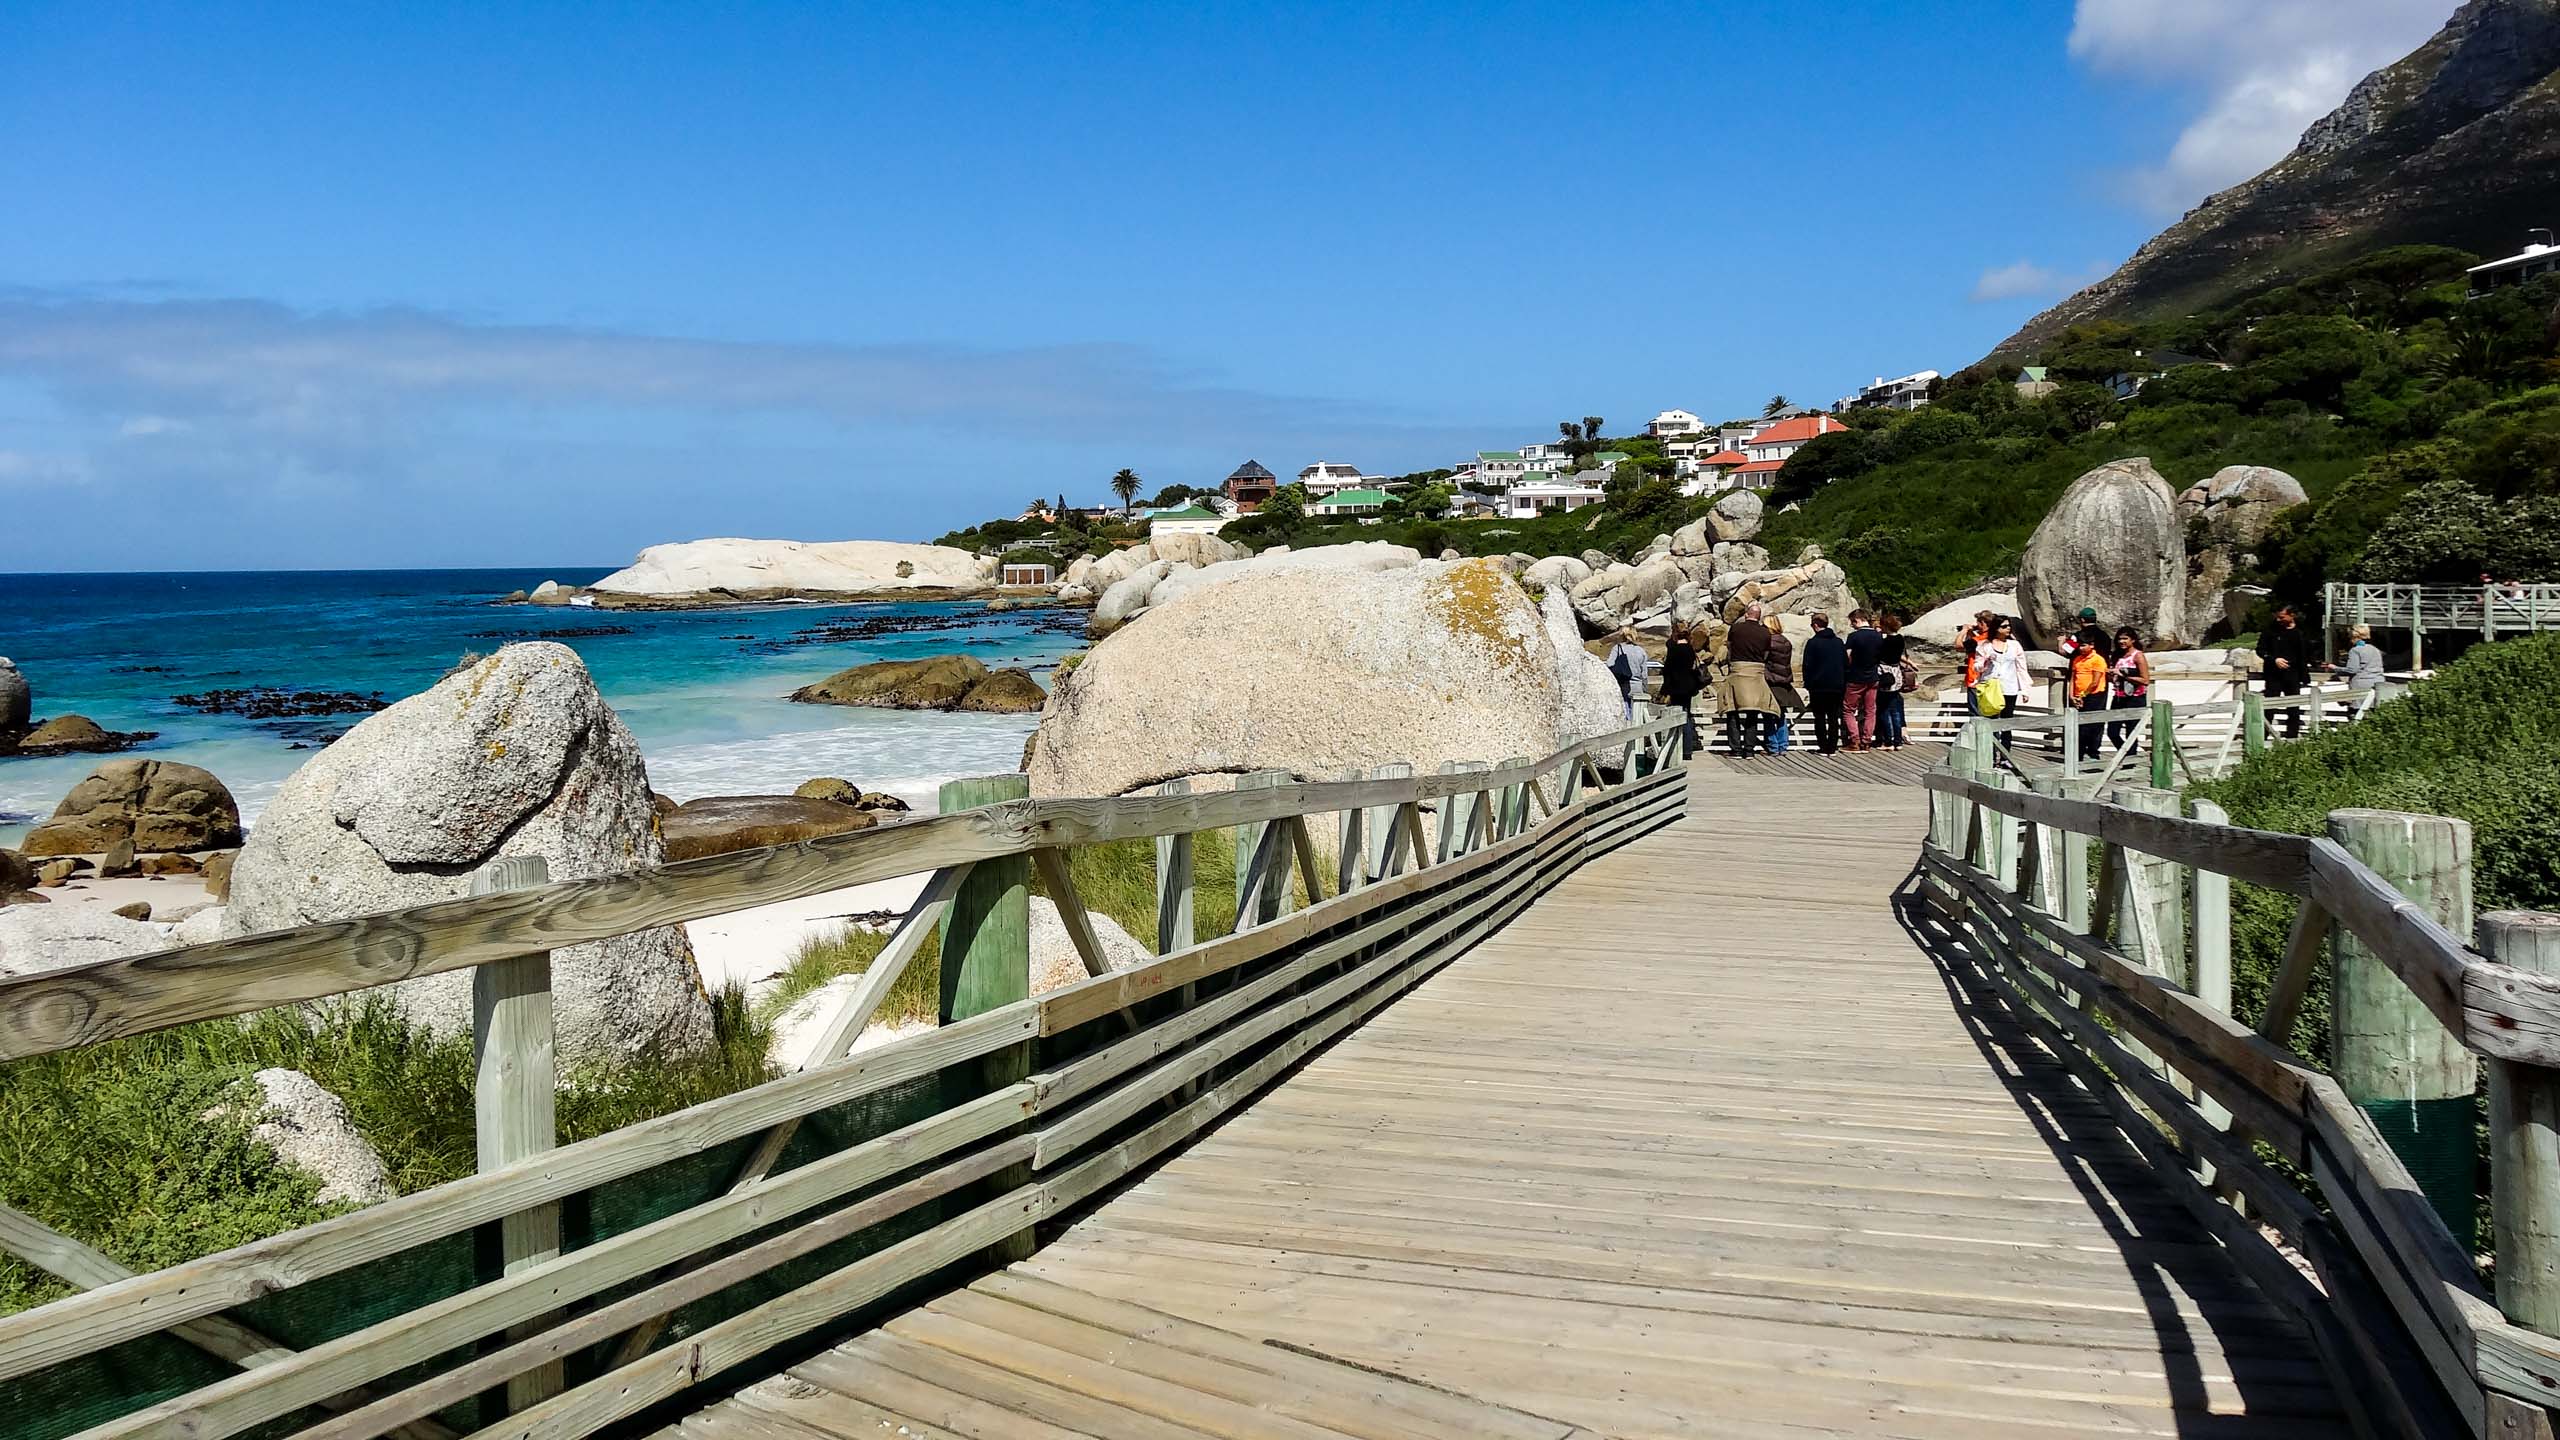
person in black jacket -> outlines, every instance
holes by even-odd
[[[1848,682],[1848,657],[1845,642],[1831,630],[1827,614],[1818,611],[1810,617],[1815,633],[1806,643],[1801,660],[1801,676],[1814,718],[1817,745],[1821,754],[1836,754],[1842,739],[1843,706]]]
[[[2298,611],[2290,604],[2277,607],[2273,623],[2261,636],[2255,650],[2262,663],[2264,694],[2269,697],[2300,695],[2311,666],[2307,639],[2300,627]],[[2287,740],[2298,737],[2302,719],[2300,706],[2286,707],[2282,719]]]
[[[1664,704],[1678,706],[1684,712],[1684,756],[1695,757],[1701,748],[1693,704],[1704,684],[1699,651],[1689,631],[1675,628],[1667,645],[1662,665],[1661,697]]]

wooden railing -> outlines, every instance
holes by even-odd
[[[2481,916],[2472,951],[2467,826],[2436,818],[2339,811],[2326,839],[2238,828],[2206,801],[2184,816],[2174,791],[2123,785],[2102,799],[2037,793],[2019,773],[1994,769],[1992,727],[1979,725],[1928,783],[1933,803],[1920,873],[1943,936],[1994,1002],[2070,1069],[2265,1294],[2300,1316],[2362,1428],[2380,1435],[2551,1435],[2548,1406],[2560,1393],[2560,1056],[2560,916]],[[2232,911],[2234,882],[2294,898],[2296,915],[2260,1014],[2233,1014]],[[2489,1068],[2495,1293],[2484,1287],[2470,1247],[2475,1056]],[[2301,1007],[2333,944],[2336,1023],[2328,1072],[2290,1047]]]
[[[1,1210],[0,1244],[82,1291],[0,1320],[0,1393],[15,1433],[103,1440],[216,1440],[229,1435],[574,1437],[614,1424],[800,1337],[874,1316],[920,1282],[1029,1253],[1037,1226],[1103,1193],[1434,971],[1588,860],[1680,817],[1687,793],[1676,718],[1644,723],[1537,759],[1317,783],[1261,771],[1226,792],[1079,800],[1009,799],[872,830],[597,879],[545,884],[526,874],[493,875],[468,899],[0,981],[0,1057],[24,1057],[477,965],[482,1173],[157,1271],[134,1276],[89,1247]],[[547,1132],[549,1095],[547,951],[675,922],[927,871],[923,893],[797,1073],[557,1149]],[[1153,839],[1160,955],[1130,969],[1110,970],[1074,886],[1069,847]],[[940,931],[942,1024],[858,1054],[847,1050],[929,931]],[[1036,868],[1090,974],[1083,982],[1030,997],[1025,889]],[[1195,935],[1194,843],[1213,829],[1236,838],[1238,924],[1230,935]],[[236,1370],[208,1383],[173,1379],[164,1359],[182,1345]],[[961,796],[1021,795],[1020,777],[1001,777]],[[262,1329],[290,1311],[303,1334]]]
[[[2413,668],[2423,668],[2427,633],[2476,634],[2482,641],[2494,641],[2502,636],[2560,629],[2560,583],[2542,582],[2459,585],[2329,582],[2323,586],[2323,627],[2331,644],[2345,628],[2362,623],[2383,630],[2406,630],[2411,636]]]
[[[2294,696],[2268,696],[2241,686],[2231,698],[2182,704],[2158,698],[2141,707],[2081,713],[2067,704],[2061,684],[2054,684],[2042,710],[2026,710],[2005,719],[1970,719],[1957,732],[1958,738],[1976,727],[2004,738],[2009,754],[2025,753],[2049,763],[2055,783],[2074,793],[2089,794],[2140,774],[2126,764],[2137,751],[2146,756],[2149,783],[2157,787],[2220,777],[2279,738],[2310,737],[2361,719],[2406,687],[2393,685],[2357,690],[2343,684],[2311,687]]]

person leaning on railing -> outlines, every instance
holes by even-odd
[[[2129,625],[2116,631],[2116,651],[2109,668],[2109,709],[2141,711],[2148,708],[2152,676],[2138,633]],[[2121,747],[2137,727],[2136,719],[2113,721],[2107,727],[2107,739],[2111,746]]]
[[[2358,624],[2350,629],[2350,645],[2343,659],[2329,667],[2333,672],[2348,676],[2350,692],[2360,693],[2377,689],[2385,682],[2385,665],[2382,653],[2372,641],[2370,626]]]

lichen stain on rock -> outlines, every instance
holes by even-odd
[[[1534,657],[1523,629],[1528,620],[1518,588],[1489,560],[1478,559],[1453,563],[1426,583],[1425,600],[1431,614],[1442,622],[1454,637],[1478,641],[1495,664],[1518,675],[1530,674]]]

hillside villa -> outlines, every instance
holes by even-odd
[[[1658,413],[1647,426],[1647,433],[1655,438],[1669,441],[1686,437],[1701,436],[1707,428],[1699,416],[1684,410],[1670,409]]]
[[[1217,534],[1228,518],[1195,501],[1180,508],[1156,512],[1148,517],[1149,536],[1177,534]]]
[[[2500,287],[2519,284],[2560,271],[2560,247],[2553,244],[2553,230],[2538,228],[2528,232],[2530,236],[2540,236],[2540,241],[2531,241],[2517,254],[2472,267],[2467,272],[2470,278],[2468,296],[2474,298]]]
[[[1533,519],[1543,514],[1576,510],[1599,502],[1605,497],[1602,489],[1597,483],[1584,483],[1577,477],[1560,477],[1544,472],[1529,472],[1502,497],[1503,516],[1514,519]]]
[[[1298,472],[1297,479],[1311,497],[1367,486],[1375,488],[1381,478],[1364,476],[1357,466],[1336,462],[1318,462],[1304,467]]]
[[[1236,513],[1252,513],[1277,490],[1279,483],[1274,473],[1253,460],[1248,460],[1231,472],[1222,487],[1226,499]]]
[[[1320,499],[1311,498],[1306,510],[1310,515],[1322,517],[1377,516],[1392,500],[1385,491],[1372,488],[1350,488],[1333,492]]]
[[[1930,387],[1942,377],[1936,370],[1924,370],[1913,374],[1891,379],[1880,377],[1855,395],[1843,398],[1835,408],[1839,410],[1868,409],[1914,410],[1928,404]]]

